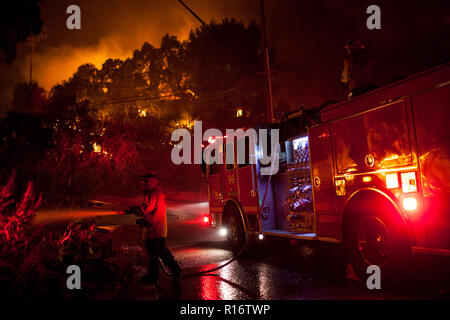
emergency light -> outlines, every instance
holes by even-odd
[[[208,141],[209,144],[212,144],[216,142],[216,137],[212,136],[210,136],[207,141]]]
[[[418,204],[416,198],[412,197],[407,197],[402,200],[403,208],[407,211],[413,211],[417,209]]]

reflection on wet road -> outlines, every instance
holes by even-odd
[[[360,283],[345,279],[347,266],[343,263],[341,250],[335,245],[320,245],[310,248],[294,240],[280,239],[267,237],[261,241],[255,239],[245,253],[236,261],[211,275],[184,279],[174,285],[167,276],[161,277],[159,288],[159,299],[313,299],[419,299],[450,298],[448,272],[440,273],[436,270],[449,270],[443,267],[441,259],[418,257],[427,267],[418,272],[417,282],[406,287],[387,290],[369,290]],[[172,216],[169,223],[169,233],[168,242],[176,258],[181,262],[185,274],[213,268],[226,262],[232,255],[222,237],[217,231],[203,226],[199,217],[203,212],[203,204],[198,204],[194,213],[183,206],[170,208]]]

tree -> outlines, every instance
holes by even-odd
[[[38,113],[44,110],[48,103],[45,90],[39,86],[37,82],[23,82],[17,84],[14,89],[13,95],[12,108],[15,112],[26,113]]]
[[[146,43],[127,60],[109,59],[99,69],[89,64],[82,65],[70,79],[52,88],[48,110],[54,115],[55,144],[44,164],[50,173],[47,178],[59,180],[52,184],[50,195],[62,195],[66,203],[74,203],[76,199],[86,202],[87,196],[103,185],[114,191],[135,190],[138,174],[150,169],[156,170],[162,174],[163,182],[181,189],[186,188],[192,189],[200,183],[200,169],[195,166],[174,166],[170,159],[172,147],[170,137],[173,129],[183,127],[191,130],[194,120],[203,120],[204,128],[213,127],[221,129],[248,126],[261,119],[265,119],[264,78],[261,74],[264,68],[259,27],[253,23],[248,26],[234,20],[225,20],[219,23],[213,22],[192,31],[188,40],[181,42],[175,37],[167,34],[162,39],[159,48]],[[237,117],[237,109],[243,109],[242,115]]]
[[[253,22],[247,27],[233,19],[226,19],[219,23],[213,22],[202,26],[191,32],[186,47],[185,57],[188,77],[184,86],[193,88],[196,98],[196,116],[210,121],[210,125],[219,128],[236,125],[236,112],[238,108],[242,108],[247,116],[249,124],[262,118],[265,110],[264,97],[264,78],[257,74],[262,72],[264,68],[261,46],[261,34],[258,26]]]
[[[90,105],[88,100],[78,101],[75,90],[80,83],[85,82],[90,83],[89,78],[77,77],[72,87],[65,84],[56,86],[51,90],[49,105],[47,114],[49,118],[46,125],[54,131],[54,145],[46,154],[45,159],[39,164],[40,180],[44,195],[49,202],[54,205],[79,206],[85,205],[98,188],[101,183],[105,170],[103,161],[105,160],[104,153],[99,151],[99,140],[103,130],[95,109]]]
[[[6,0],[2,5],[0,12],[0,64],[5,63],[10,64],[16,57],[16,50],[17,44],[24,42],[31,36],[35,36],[41,33],[43,22],[40,15],[40,10],[39,3],[43,0]]]
[[[0,180],[9,175],[13,170],[17,170],[17,181],[19,190],[24,191],[24,186],[28,180],[32,180],[36,178],[37,172],[37,167],[40,162],[46,155],[47,150],[52,147],[52,130],[45,127],[43,118],[34,114],[21,114],[13,112],[9,112],[6,118],[0,120]]]

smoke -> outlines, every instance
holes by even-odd
[[[75,72],[80,64],[89,63],[94,64],[97,68],[101,68],[102,63],[109,58],[116,58],[123,59],[129,56],[130,52],[121,46],[112,38],[105,38],[100,40],[98,45],[86,47],[77,47],[66,45],[59,48],[47,48],[44,53],[40,53],[35,56],[34,63],[34,78],[38,80],[39,84],[47,90],[57,83],[67,79]]]
[[[143,37],[141,41],[136,38],[135,43],[127,44],[131,42],[120,35],[113,35],[111,36],[99,39],[98,44],[87,46],[81,46],[66,45],[56,48],[46,48],[44,52],[36,54],[34,61],[34,73],[33,77],[38,80],[39,84],[47,90],[51,89],[55,84],[63,81],[69,79],[81,64],[89,63],[95,65],[99,70],[107,59],[125,59],[131,56],[135,49],[139,49],[145,41]],[[28,68],[23,68],[24,72],[28,71]]]
[[[51,40],[56,46],[45,46],[37,52],[35,57],[34,78],[47,90],[57,83],[69,79],[81,64],[92,63],[99,69],[107,59],[125,59],[131,56],[134,50],[141,48],[144,42],[148,42],[154,46],[158,46],[164,34],[168,33],[184,40],[188,35],[190,30],[196,26],[194,21],[178,8],[174,7],[175,1],[148,2],[140,1],[102,1],[88,2],[79,4],[82,14],[82,29],[70,31],[65,29],[65,23],[62,30],[55,30]],[[46,13],[43,7],[43,14],[45,17]],[[62,15],[65,19],[69,15]],[[23,68],[24,72],[29,68]]]
[[[66,8],[73,3],[65,0],[46,0],[41,5],[41,14],[48,37],[37,44],[33,61],[33,79],[48,91],[56,84],[69,79],[81,64],[92,63],[99,69],[107,59],[125,59],[132,56],[134,50],[140,49],[145,41],[158,48],[164,34],[175,35],[181,40],[187,39],[191,30],[201,25],[177,0],[146,1],[142,0],[79,0],[76,4],[81,8],[81,30],[67,30],[66,25],[66,20],[69,16],[66,12]],[[237,0],[233,0],[222,3],[210,0],[184,0],[206,23],[213,19],[219,21],[226,17],[234,17],[240,20],[249,21],[248,8],[252,6],[258,8],[258,0],[253,0],[243,5]],[[14,85],[19,81],[29,81],[30,63],[30,47],[26,45],[20,45],[17,59],[12,66],[0,66],[0,72],[2,76],[0,80],[0,105],[4,106],[10,102]]]
[[[269,45],[275,47],[274,84],[276,95],[289,100],[290,106],[302,103],[306,106],[317,105],[328,99],[341,99],[343,92],[339,85],[344,53],[343,47],[350,38],[365,40],[371,49],[381,82],[387,82],[395,76],[403,76],[420,71],[432,61],[433,55],[447,43],[450,35],[450,24],[447,12],[450,8],[450,2],[441,0],[399,1],[378,0],[377,4],[382,8],[382,29],[375,31],[365,28],[366,10],[371,1],[350,0],[343,4],[330,0],[309,2],[294,0],[265,0],[266,8],[267,34]],[[59,82],[69,79],[81,64],[92,63],[99,69],[108,58],[125,59],[147,42],[158,48],[164,34],[176,35],[180,40],[187,39],[190,30],[201,25],[177,0],[45,0],[41,5],[41,14],[48,33],[47,39],[38,43],[33,65],[33,78],[47,90]],[[259,0],[182,0],[206,22],[231,17],[249,23],[251,19],[260,22]],[[29,47],[23,44],[19,49],[19,54],[13,66],[0,66],[0,106],[10,102],[14,85],[20,81],[29,81]],[[75,2],[81,9],[81,30],[70,31],[66,27],[66,8]]]

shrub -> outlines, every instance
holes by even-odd
[[[33,185],[30,181],[24,195],[17,200],[15,184],[15,173],[13,173],[5,186],[0,188],[0,294],[8,297],[35,298],[91,297],[100,287],[115,280],[111,273],[113,259],[112,242],[108,234],[100,234],[92,222],[71,222],[63,231],[48,229],[33,224],[35,210],[40,202],[40,197],[36,197],[33,189]],[[83,271],[83,285],[82,290],[69,291],[66,287],[66,268],[72,264],[77,264]]]

